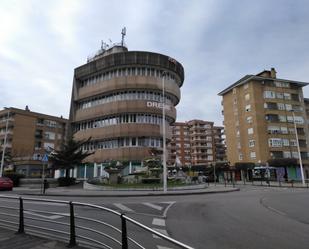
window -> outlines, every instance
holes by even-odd
[[[41,141],[36,141],[35,144],[35,149],[41,149],[42,144]]]
[[[256,152],[250,152],[250,157],[251,159],[255,159],[256,157]]]
[[[275,84],[276,87],[289,88],[290,86],[288,82],[280,82],[276,81]]]
[[[290,100],[291,98],[291,94],[289,93],[283,93],[284,99]]]
[[[276,93],[273,91],[264,91],[264,98],[275,98],[276,97]]]
[[[298,159],[299,157],[298,152],[294,152],[293,150],[292,154],[292,158],[294,158]]]
[[[44,149],[46,150],[50,150],[50,148],[54,149],[54,143],[44,143]]]
[[[248,132],[249,136],[251,134],[253,134],[253,128],[248,128]]]
[[[290,104],[285,104],[285,107],[287,111],[293,110],[292,109],[292,105]]]
[[[282,103],[277,103],[277,106],[279,110],[285,110],[285,105]]]
[[[255,145],[255,140],[249,140],[249,147],[254,147]]]
[[[248,123],[252,123],[252,116],[248,116],[247,118],[246,116],[246,122]]]
[[[249,85],[247,82],[246,84],[244,84],[243,88],[246,89],[248,89]]]
[[[276,93],[276,97],[280,99],[283,99],[284,96],[283,93]]]
[[[268,126],[268,133],[271,134],[280,134],[281,132],[281,130],[279,126]]]
[[[245,112],[250,112],[251,110],[251,105],[246,105],[245,110],[247,111]]]
[[[291,158],[291,152],[289,151],[283,151],[283,158]]]
[[[288,130],[287,127],[281,127],[281,133],[284,134],[288,134]]]
[[[241,145],[239,141],[237,143],[237,148],[240,149],[241,149]]]
[[[282,139],[282,145],[285,146],[289,146],[289,139]]]
[[[245,100],[248,101],[250,100],[250,94],[249,93],[245,95]]]
[[[45,139],[54,140],[55,138],[55,133],[53,132],[45,132],[44,137]]]
[[[304,124],[304,120],[302,116],[295,116],[295,123],[300,124]]]
[[[282,147],[282,139],[278,138],[270,138],[269,141],[269,147]]]
[[[239,153],[239,160],[242,161],[243,159],[243,154],[241,153]]]
[[[287,120],[285,115],[279,115],[278,117],[280,122],[286,122]]]
[[[293,116],[287,116],[287,121],[293,123],[294,121]]]
[[[236,88],[234,88],[232,93],[235,94],[236,94]]]
[[[291,146],[295,146],[296,148],[297,144],[297,141],[294,139],[290,139],[290,144]]]

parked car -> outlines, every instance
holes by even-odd
[[[10,178],[4,177],[0,177],[0,190],[12,190],[13,188],[13,182]]]

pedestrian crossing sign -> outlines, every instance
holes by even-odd
[[[48,154],[44,154],[44,155],[41,161],[44,162],[48,162]]]

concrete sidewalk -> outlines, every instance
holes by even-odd
[[[17,234],[13,231],[5,228],[0,227],[0,249],[68,249],[67,244],[60,242],[42,238],[36,236],[25,234]],[[82,247],[76,246],[75,249],[85,249]]]
[[[183,195],[210,194],[237,191],[240,189],[238,188],[229,186],[219,185],[215,186],[211,185],[205,188],[189,189],[169,190],[165,193],[161,190],[116,190],[87,190],[80,188],[64,187],[50,188],[45,191],[45,196],[61,196],[84,197],[125,197],[148,196],[160,196]],[[43,196],[41,189],[36,189],[16,187],[12,192],[6,192],[9,193],[21,195],[30,195]]]

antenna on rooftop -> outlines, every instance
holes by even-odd
[[[126,27],[124,27],[121,32],[122,36],[121,46],[122,45],[123,47],[124,43],[124,38],[126,34]]]

